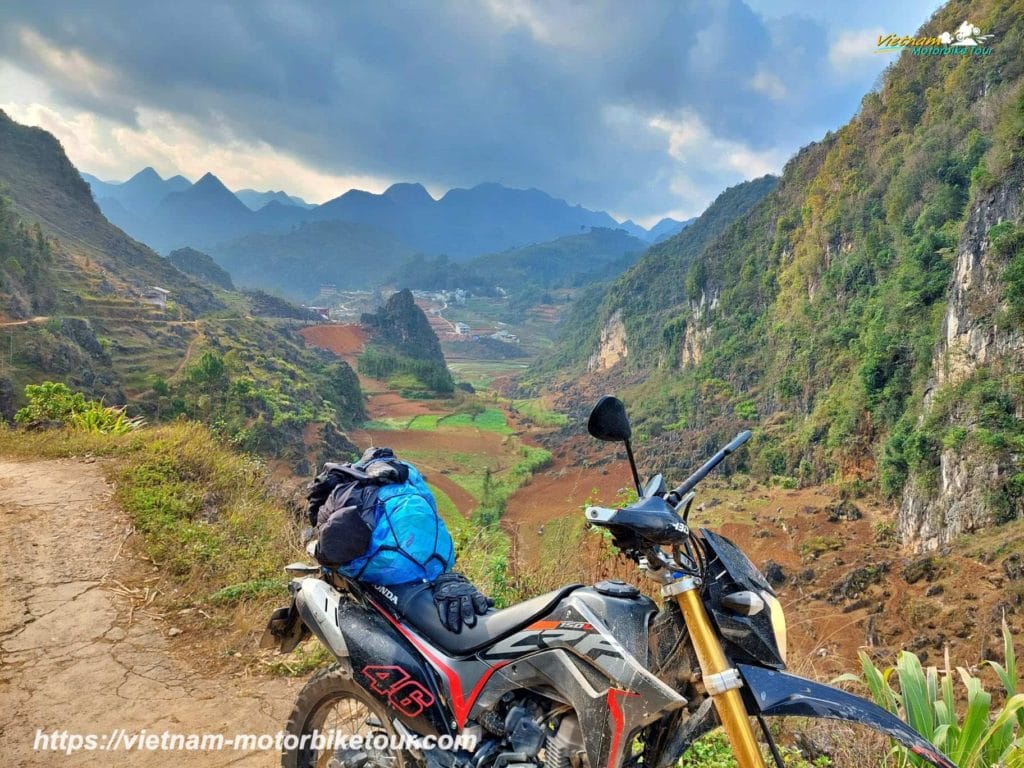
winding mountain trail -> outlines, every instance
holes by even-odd
[[[48,316],[35,316],[31,318],[13,321],[0,322],[0,327],[15,327],[44,322],[50,319]]]
[[[168,641],[173,616],[161,616],[149,602],[150,587],[143,586],[154,566],[129,554],[130,521],[112,502],[112,491],[98,464],[77,460],[19,462],[0,459],[0,672],[0,752],[4,766],[153,766],[170,764],[192,766],[271,766],[279,763],[278,752],[225,748],[209,751],[143,749],[108,746],[116,729],[123,729],[128,739],[140,734],[219,734],[231,741],[236,734],[278,734],[302,680],[267,677],[241,677],[210,671],[197,644],[186,661],[181,657],[188,635]],[[39,732],[97,735],[96,750],[45,750]]]

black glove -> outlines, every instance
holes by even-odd
[[[371,446],[365,450],[356,466],[365,467],[372,461],[378,459],[395,459],[394,451],[388,447],[375,447]]]
[[[395,483],[401,484],[407,481],[409,476],[408,467],[397,460],[375,459],[365,466],[365,471],[371,481],[380,485]]]
[[[476,625],[478,615],[484,615],[495,602],[484,595],[461,573],[450,572],[441,575],[433,583],[433,599],[441,622],[449,631],[459,634],[464,623],[470,629]]]

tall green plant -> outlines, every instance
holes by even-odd
[[[854,681],[866,684],[874,701],[880,706],[900,717],[942,751],[961,768],[995,768],[999,766],[1024,767],[1024,693],[1016,692],[1020,688],[1011,633],[1004,620],[1003,629],[1005,667],[993,661],[985,662],[995,670],[1005,690],[1006,698],[1002,704],[993,706],[993,697],[984,688],[981,680],[959,666],[953,674],[948,663],[942,674],[935,667],[923,668],[917,656],[909,652],[900,652],[895,666],[883,670],[875,666],[866,654],[860,653],[862,677],[850,674],[839,677],[838,681]],[[925,766],[925,761],[898,745],[892,752],[898,766]],[[966,705],[961,715],[957,710],[954,684],[958,675],[966,692]],[[896,685],[891,684],[894,674]]]
[[[72,391],[66,384],[48,381],[36,385],[27,385],[25,389],[27,405],[15,414],[15,421],[21,424],[50,421],[61,422],[75,429],[94,432],[120,434],[136,429],[144,423],[141,418],[129,418],[124,407],[119,408],[104,406],[101,401],[87,401],[82,393]]]

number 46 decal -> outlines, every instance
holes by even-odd
[[[386,698],[392,707],[408,717],[416,717],[436,701],[434,697],[426,687],[411,678],[410,674],[400,667],[392,666],[369,665],[362,668],[362,673],[370,683],[371,690]]]

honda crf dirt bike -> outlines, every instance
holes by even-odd
[[[326,568],[290,565],[292,605],[274,613],[264,638],[287,653],[311,633],[337,658],[337,664],[315,675],[300,692],[288,724],[282,763],[285,767],[396,768],[412,765],[434,768],[669,768],[698,737],[721,724],[741,768],[765,768],[755,723],[777,767],[784,765],[764,718],[789,715],[853,721],[883,732],[935,767],[955,768],[954,764],[902,721],[873,704],[835,688],[786,673],[786,627],[781,607],[770,584],[736,545],[709,530],[692,531],[686,522],[697,484],[726,457],[751,437],[742,432],[678,487],[669,491],[659,474],[641,488],[630,444],[631,430],[623,403],[606,396],[592,410],[587,429],[597,439],[624,442],[640,500],[622,509],[587,507],[586,521],[608,530],[620,551],[661,584],[662,607],[621,581],[604,581],[591,586],[573,584],[481,617],[475,626],[453,634],[441,624],[427,583],[384,587],[357,584]],[[339,744],[322,738],[329,731],[363,739]]]

